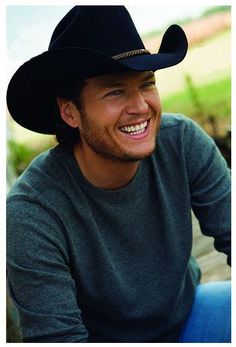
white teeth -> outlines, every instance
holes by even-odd
[[[129,126],[125,126],[120,128],[121,131],[134,134],[138,134],[144,132],[148,122],[146,121],[140,124]]]

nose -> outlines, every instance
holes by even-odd
[[[146,114],[148,111],[148,104],[143,96],[140,92],[141,91],[136,91],[131,94],[128,95],[128,102],[126,108],[127,115],[128,114]]]

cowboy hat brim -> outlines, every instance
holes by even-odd
[[[154,71],[175,65],[182,61],[186,54],[188,45],[184,31],[177,25],[173,25],[168,28],[163,37],[161,45],[157,54],[148,54],[140,55],[120,60],[116,60],[97,51],[89,49],[75,47],[61,48],[47,51],[31,59],[22,65],[15,73],[10,81],[7,92],[7,105],[10,113],[15,121],[22,126],[28,129],[39,133],[48,134],[55,134],[55,125],[52,115],[56,106],[56,97],[60,96],[61,92],[66,85],[71,83],[71,78],[75,79],[83,79],[113,73],[132,71]]]

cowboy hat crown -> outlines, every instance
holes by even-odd
[[[41,133],[54,134],[56,130],[52,115],[56,102],[56,96],[60,96],[60,90],[73,79],[79,80],[105,74],[129,71],[153,71],[178,64],[186,54],[188,45],[184,31],[177,25],[170,26],[166,31],[163,37],[158,53],[152,54],[146,49],[125,6],[74,6],[56,26],[51,38],[48,50],[24,63],[14,74],[9,84],[7,92],[7,103],[9,111],[16,122],[28,129]]]
[[[139,35],[127,10],[122,6],[76,6],[70,10],[66,16],[62,19],[55,29],[52,35],[51,41],[49,45],[49,50],[68,47],[78,47],[92,49],[96,51],[101,52],[109,56],[114,56],[122,52],[130,51],[142,48],[143,50],[145,48]]]

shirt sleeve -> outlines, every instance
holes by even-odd
[[[57,218],[47,211],[44,207],[30,201],[19,199],[10,199],[7,205],[7,270],[9,291],[13,301],[19,313],[23,342],[86,342],[88,334],[83,324],[75,284],[70,272],[67,247],[62,230],[63,226]]]
[[[189,121],[185,134],[185,144],[186,162],[189,179],[189,185],[191,197],[191,201],[192,209],[199,222],[202,233],[215,238],[214,245],[217,250],[226,254],[228,264],[231,264],[231,176],[230,171],[225,160],[221,154],[213,139],[208,135],[193,121]]]

